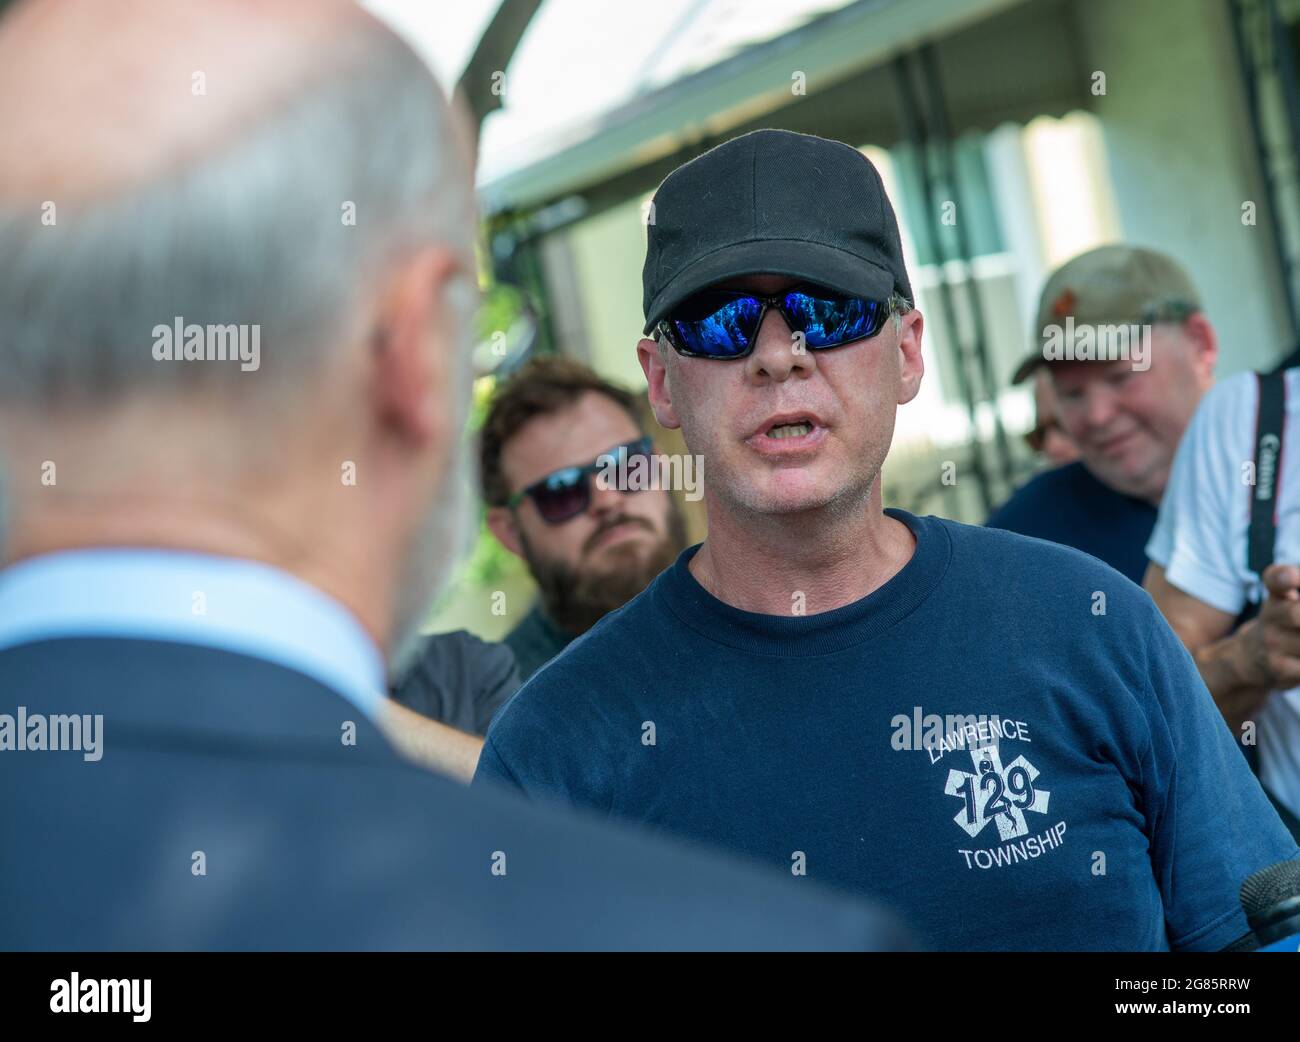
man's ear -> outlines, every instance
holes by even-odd
[[[489,530],[509,551],[522,558],[522,542],[520,538],[517,520],[511,510],[506,507],[495,506],[489,507],[486,513],[486,523]]]
[[[900,360],[900,383],[898,404],[905,404],[913,400],[918,392],[924,372],[924,365],[922,353],[922,338],[924,322],[921,312],[915,308],[900,316],[901,325],[898,334],[898,348]]]
[[[671,402],[671,390],[667,377],[667,363],[656,340],[644,338],[637,343],[637,355],[648,384],[648,399],[657,421],[666,429],[675,429],[680,427],[680,422]]]
[[[460,434],[452,428],[459,411],[453,397],[463,390],[453,378],[457,371],[456,351],[461,332],[456,326],[470,317],[457,314],[449,288],[453,279],[465,276],[455,255],[445,248],[431,247],[406,260],[391,278],[377,314],[372,340],[373,388],[375,407],[383,426],[415,447],[438,440],[448,443]]]
[[[1203,313],[1195,312],[1185,320],[1184,328],[1191,340],[1194,348],[1193,363],[1200,385],[1207,390],[1213,383],[1213,376],[1218,354],[1217,336],[1212,325]]]

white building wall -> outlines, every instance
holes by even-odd
[[[1292,347],[1260,173],[1226,5],[1219,0],[1091,0],[1075,5],[1088,70],[1106,73],[1105,93],[1096,104],[1124,240],[1168,251],[1189,269],[1220,337],[1219,376],[1273,364]],[[1255,201],[1259,224],[1242,225],[1242,204]]]

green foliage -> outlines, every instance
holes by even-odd
[[[491,588],[498,584],[502,576],[508,572],[516,559],[488,530],[486,522],[486,506],[480,502],[478,512],[478,535],[473,553],[464,565],[460,581],[479,588]],[[474,381],[471,407],[466,438],[474,443],[485,419],[497,382],[496,377],[489,375]]]
[[[477,337],[480,341],[490,340],[494,333],[508,331],[518,318],[523,309],[523,296],[517,288],[503,283],[494,283],[484,291],[475,324]]]
[[[523,566],[489,531],[486,524],[486,506],[480,502],[478,508],[478,532],[474,548],[468,559],[458,568],[457,573],[435,606],[435,614],[468,590],[491,590],[500,586],[505,576],[522,571]],[[480,342],[490,340],[493,334],[509,330],[522,312],[523,297],[515,287],[494,282],[485,289],[475,324],[476,337]],[[494,375],[485,375],[474,381],[465,437],[468,451],[477,459],[476,443],[498,382]]]

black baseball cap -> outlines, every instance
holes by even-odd
[[[784,130],[762,128],[725,142],[675,170],[660,185],[649,212],[647,253],[643,271],[643,301],[646,335],[683,300],[716,283],[743,275],[769,273],[798,278],[855,297],[884,301],[895,292],[912,302],[896,218],[877,169],[859,150],[841,142]]]

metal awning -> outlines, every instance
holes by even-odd
[[[1089,72],[1079,66],[1078,49],[1071,46],[1074,4],[1067,0],[860,0],[843,8],[548,137],[548,152],[499,174],[485,168],[478,192],[485,215],[530,211],[579,195],[584,216],[649,192],[676,166],[724,139],[763,126],[782,127],[863,144],[889,145],[905,137],[890,59],[923,44],[931,44],[945,85],[951,134],[1090,107]],[[791,92],[793,72],[806,76],[806,95]]]

